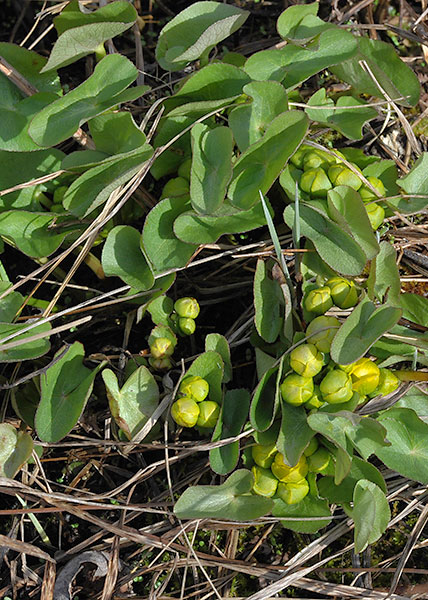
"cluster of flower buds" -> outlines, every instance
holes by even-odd
[[[254,479],[253,489],[254,493],[267,497],[277,497],[287,504],[296,504],[305,498],[310,491],[310,487],[307,478],[308,474],[331,474],[333,465],[332,454],[324,447],[319,445],[318,439],[314,436],[295,466],[287,465],[282,454],[276,449],[275,445],[264,446],[259,444],[252,447],[252,458],[255,464],[252,468]]]
[[[387,194],[383,183],[379,178],[371,176],[365,177],[372,187],[368,187],[356,173],[362,173],[360,168],[352,162],[353,171],[340,158],[347,160],[338,150],[334,151],[338,158],[324,151],[302,145],[289,161],[294,168],[289,172],[298,183],[300,189],[306,199],[322,199],[326,198],[328,191],[337,186],[347,185],[359,193],[364,203],[372,228],[377,229],[383,222],[385,215],[384,208],[378,203],[378,196],[374,193],[373,188],[383,197]]]
[[[322,315],[334,305],[342,309],[347,309],[357,305],[359,294],[354,282],[338,276],[330,278],[323,286],[312,290],[305,295],[304,306],[307,311],[318,315]]]
[[[176,326],[178,333],[185,335],[191,335],[195,332],[196,326],[195,320],[198,316],[200,311],[199,305],[196,299],[191,297],[184,297],[177,300],[174,305],[174,311],[171,315],[171,319]]]
[[[174,421],[180,426],[190,428],[196,426],[205,429],[212,429],[216,425],[220,411],[218,403],[207,399],[209,392],[209,385],[207,381],[199,376],[187,376],[181,381],[178,392],[179,397],[173,404],[171,408],[171,414]]]

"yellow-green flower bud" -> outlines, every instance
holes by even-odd
[[[312,378],[307,378],[293,373],[287,376],[282,383],[280,387],[281,395],[285,402],[297,406],[303,404],[311,398],[314,390],[314,386]]]
[[[197,424],[198,418],[200,413],[198,404],[193,400],[189,398],[185,397],[181,398],[174,402],[171,408],[171,415],[174,421],[179,425],[183,427],[192,427]]]
[[[199,304],[195,298],[189,297],[184,297],[177,300],[174,305],[174,309],[179,316],[180,317],[187,318],[196,319],[199,314],[200,310]]]
[[[346,373],[350,374],[352,371],[355,365],[355,363],[352,363],[348,365],[344,365],[338,364],[337,366]]]
[[[330,279],[326,282],[326,286],[330,288],[333,301],[335,305],[343,309],[351,308],[357,304],[358,300],[358,292],[354,282],[340,277],[335,277]]]
[[[333,306],[333,301],[331,297],[331,293],[330,288],[325,286],[320,288],[314,289],[308,292],[304,302],[305,303],[305,307],[308,312],[312,312],[321,315],[323,314]]]
[[[297,150],[290,159],[290,163],[299,169],[303,169],[303,159],[305,155],[308,151],[310,151],[308,146],[302,145]]]
[[[372,229],[375,230],[382,224],[385,217],[385,212],[383,208],[377,203],[366,204],[366,209],[367,213]]]
[[[310,322],[306,330],[306,334],[308,336],[308,341],[316,346],[322,353],[330,353],[331,344],[339,326],[340,326],[340,322],[335,317],[323,316],[318,316]]]
[[[348,186],[358,191],[362,185],[361,179],[352,171],[343,164],[337,164],[332,166],[328,170],[328,176],[330,180],[335,186],[339,186],[343,185]]]
[[[154,369],[159,370],[164,370],[171,369],[172,365],[171,361],[168,357],[165,357],[161,358],[149,358],[149,363]]]
[[[277,452],[277,450],[274,444],[265,446],[260,444],[251,447],[252,457],[254,461],[258,466],[268,469],[270,468],[273,462],[275,456]]]
[[[304,451],[303,454],[307,457],[311,456],[318,449],[319,445],[318,440],[316,436],[315,436],[313,437],[312,437],[308,445]]]
[[[196,326],[195,320],[191,318],[179,317],[178,320],[178,327],[181,333],[185,335],[191,335],[195,332]]]
[[[370,176],[366,178],[373,187],[380,193],[382,197],[385,197],[386,191],[383,182],[376,177]],[[368,202],[374,200],[378,198],[371,189],[364,185],[360,188],[359,193],[361,197],[364,202]]]
[[[384,368],[380,368],[380,373],[379,382],[377,388],[368,396],[373,397],[380,395],[384,396],[389,394],[395,391],[400,385],[400,381],[394,373],[388,369]]]
[[[328,169],[330,165],[335,164],[335,159],[326,153],[318,150],[313,150],[306,152],[303,158],[303,170],[306,171],[312,169],[320,168],[324,169]]]
[[[353,397],[352,381],[350,376],[342,370],[335,369],[326,374],[320,384],[320,389],[324,400],[331,404],[343,403],[348,401]]]
[[[309,485],[305,478],[299,482],[295,483],[279,483],[278,485],[277,494],[283,502],[290,505],[298,503],[306,497],[309,492]]]
[[[313,395],[304,405],[308,410],[317,409],[319,408],[325,403],[323,399],[320,391],[319,386],[315,385],[314,388],[314,393]]]
[[[270,470],[256,465],[251,468],[254,478],[253,490],[256,494],[267,497],[272,497],[276,492],[278,484],[278,480],[274,476]]]
[[[153,358],[162,358],[167,357],[172,355],[174,351],[174,343],[168,338],[164,338],[160,337],[156,338],[150,347],[150,353]]]
[[[209,391],[209,385],[206,380],[199,376],[187,376],[181,381],[178,392],[188,397],[197,402],[201,402],[207,398]]]
[[[290,366],[296,373],[304,377],[313,377],[319,373],[322,369],[324,364],[324,359],[323,354],[319,351],[315,345],[311,343],[307,343],[299,346],[292,351],[290,355]]]
[[[207,400],[201,402],[198,404],[199,410],[199,416],[197,420],[197,426],[204,428],[213,428],[216,424],[219,416],[220,410],[220,406],[214,401]]]
[[[327,470],[331,460],[331,456],[327,449],[321,446],[315,453],[308,457],[308,467],[310,472],[317,473],[323,473]]]
[[[278,452],[275,456],[274,462],[272,463],[271,470],[277,479],[285,483],[296,483],[305,477],[308,472],[308,466],[306,458],[303,454],[297,464],[293,467],[291,467],[285,463],[283,455]]]
[[[299,184],[301,189],[305,192],[316,198],[322,198],[326,197],[328,191],[333,187],[325,171],[321,168],[317,168],[315,169],[309,169],[302,174]]]
[[[184,196],[189,194],[189,181],[181,177],[177,177],[168,180],[162,190],[161,199],[175,197]]]
[[[368,358],[361,358],[355,363],[351,372],[352,384],[352,389],[362,395],[367,395],[373,392],[378,387],[380,376],[380,371],[378,366]]]

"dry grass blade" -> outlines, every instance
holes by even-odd
[[[51,562],[46,562],[45,567],[43,581],[41,587],[41,593],[40,600],[53,600],[53,595],[54,590],[56,575],[56,565]]]
[[[372,600],[410,600],[407,596],[403,596],[369,589],[333,583],[317,581],[309,578],[304,578],[294,583],[294,586],[320,594],[326,594],[331,596],[355,599]]]
[[[111,552],[107,569],[107,572],[102,593],[101,600],[111,600],[116,584],[119,571],[119,538],[115,535],[112,545]]]
[[[0,534],[0,545],[4,548],[8,548],[15,551],[19,553],[28,554],[47,561],[55,563],[56,561],[47,553],[38,548],[32,544],[14,539],[8,537],[4,535]]]

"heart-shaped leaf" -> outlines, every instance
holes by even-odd
[[[303,452],[315,434],[312,428],[308,425],[307,416],[307,412],[303,406],[295,406],[283,401],[281,404],[282,417],[280,430],[276,445],[277,449],[284,457],[286,463],[291,466],[295,466],[299,460]]]
[[[331,512],[327,501],[310,494],[301,501],[296,504],[289,505],[285,503],[279,498],[274,498],[274,506],[272,510],[272,515],[281,519],[280,522],[283,527],[301,533],[315,533],[330,524],[331,520]]]
[[[389,505],[384,492],[374,483],[365,479],[361,479],[354,488],[352,516],[355,524],[354,540],[355,546],[355,552],[359,553],[366,549],[368,545],[373,543],[379,539],[386,529],[391,516]]]
[[[428,299],[417,294],[411,293],[405,293],[400,296],[400,305],[403,311],[403,318],[428,328]]]
[[[35,52],[13,43],[0,42],[0,56],[2,57],[39,92],[43,92],[54,93],[58,95],[62,95],[62,88],[57,72],[44,73],[43,69],[47,62],[46,58],[41,56]],[[7,77],[0,73],[0,80]],[[3,104],[5,98],[2,96],[0,103]]]
[[[280,284],[272,276],[272,268],[275,263],[271,260],[267,262],[258,258],[254,280],[254,295],[255,317],[255,324],[258,334],[267,342],[272,343],[276,340],[283,324],[283,298]]]
[[[342,325],[334,337],[331,348],[331,357],[337,363],[346,365],[354,362],[363,356],[382,335],[390,330],[398,321],[401,316],[401,309],[391,306],[385,305],[377,307],[365,296]]]
[[[63,231],[59,233],[53,228],[49,228],[55,219],[55,215],[50,213],[36,213],[20,210],[13,210],[0,213],[0,234],[10,239],[14,242],[21,252],[29,256],[38,258],[49,256],[60,246],[66,235]]]
[[[253,476],[251,472],[243,468],[234,472],[223,484],[216,486],[196,486],[187,488],[175,505],[174,510],[175,515],[181,519],[196,519],[207,518],[243,521],[253,520],[270,512],[273,505],[272,499],[250,494],[253,484]]]
[[[130,441],[142,428],[156,409],[159,401],[159,391],[155,379],[148,369],[144,366],[140,366],[137,370],[135,370],[120,389],[116,375],[110,369],[106,369],[102,372],[102,376],[107,389],[107,394],[112,415],[118,425],[125,433]]]
[[[24,432],[18,432],[10,423],[0,423],[0,477],[13,478],[30,457],[33,449],[33,441],[30,435]]]
[[[374,483],[386,494],[386,484],[379,470],[371,464],[355,456],[352,459],[351,469],[347,477],[338,485],[334,484],[334,477],[323,477],[319,479],[317,483],[320,496],[327,498],[330,502],[339,504],[351,502],[353,499],[354,488],[359,481],[363,479],[368,480]]]

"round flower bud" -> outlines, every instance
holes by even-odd
[[[296,483],[305,477],[308,472],[308,467],[306,458],[303,454],[298,462],[294,467],[290,467],[289,465],[285,464],[283,454],[277,453],[271,467],[272,472],[276,478],[285,483]]]
[[[331,460],[331,456],[325,447],[320,447],[315,453],[308,457],[308,467],[310,472],[317,473],[324,473],[327,469],[329,465]]]
[[[191,335],[195,332],[196,326],[195,320],[191,318],[179,317],[178,320],[178,327],[181,333],[185,335]]]
[[[320,168],[310,169],[302,174],[300,181],[300,188],[305,192],[316,198],[322,198],[326,197],[328,191],[333,187],[327,175],[324,170]]]
[[[309,485],[305,478],[299,482],[295,483],[279,483],[278,485],[277,494],[283,502],[290,505],[298,503],[306,497],[309,492]]]
[[[209,391],[209,385],[206,380],[199,376],[187,376],[180,383],[178,391],[185,396],[186,396],[196,402],[201,402],[207,398]]]
[[[292,351],[290,355],[290,366],[296,373],[304,377],[313,377],[319,373],[322,369],[324,364],[324,359],[323,354],[319,351],[315,345],[311,343],[307,343],[299,346]]]
[[[189,181],[181,177],[177,177],[168,180],[162,190],[161,199],[172,197],[185,196],[189,194]]]
[[[323,287],[311,290],[306,296],[304,303],[307,311],[315,313],[319,315],[323,314],[333,306],[333,301],[331,297],[330,287]]]
[[[378,366],[368,358],[361,358],[355,363],[351,372],[352,384],[352,389],[362,395],[367,395],[373,392],[378,387],[380,376],[380,371]]]
[[[309,410],[316,409],[320,408],[324,403],[319,387],[320,386],[314,385],[314,393],[310,399],[304,404],[305,408]]]
[[[251,468],[254,479],[253,490],[256,494],[267,497],[272,497],[276,492],[278,484],[278,480],[274,476],[270,470],[256,465]]]
[[[362,185],[361,179],[352,171],[343,164],[337,164],[332,166],[328,170],[328,176],[330,180],[335,186],[339,186],[343,185],[348,186],[358,191]]]
[[[277,452],[277,450],[274,444],[265,446],[260,444],[257,444],[251,448],[252,457],[255,463],[259,466],[268,469],[270,468],[273,462],[275,456]]]
[[[359,194],[364,202],[368,202],[373,200],[377,200],[378,198],[371,189],[364,185],[359,189]],[[385,197],[386,191],[383,182],[376,177],[370,176],[366,178],[376,190],[380,193],[382,197]]]
[[[324,400],[331,404],[343,403],[349,401],[353,395],[352,382],[351,377],[343,371],[338,369],[334,369],[327,374],[320,383],[320,389]]]
[[[181,398],[174,402],[171,408],[171,414],[174,421],[179,425],[183,427],[193,427],[197,423],[199,415],[199,407],[197,403],[193,400],[189,398],[185,397]]]
[[[305,155],[308,151],[310,151],[308,146],[302,145],[301,145],[293,155],[290,159],[291,164],[299,169],[303,169],[303,159]]]
[[[330,353],[331,344],[339,326],[340,326],[340,322],[335,317],[323,316],[318,316],[310,322],[306,330],[306,334],[308,336],[308,341],[316,346],[322,353]]]
[[[149,358],[149,363],[154,369],[159,370],[164,370],[171,369],[172,365],[171,361],[168,357],[165,357],[161,358]]]
[[[287,376],[281,384],[280,389],[283,400],[288,403],[297,406],[303,404],[313,396],[314,387],[312,378],[307,378],[293,373]]]
[[[316,435],[315,437],[312,437],[308,445],[304,451],[303,454],[307,457],[311,456],[318,449],[319,445]]]
[[[330,288],[333,301],[335,305],[343,309],[351,308],[357,304],[358,300],[358,292],[354,283],[355,282],[339,277],[335,277],[330,279],[326,282],[326,286]]]
[[[198,404],[199,410],[199,416],[197,420],[197,426],[204,428],[213,428],[216,424],[219,416],[220,410],[220,406],[214,401],[207,400],[201,402]]]
[[[174,343],[168,338],[164,338],[160,337],[156,338],[150,347],[150,353],[153,358],[160,358],[167,357],[172,355],[174,351]]]
[[[184,297],[177,300],[174,305],[174,309],[179,316],[180,317],[187,318],[196,319],[199,314],[200,310],[199,304],[195,298],[189,297]]]
[[[326,153],[315,149],[310,151],[306,152],[303,158],[303,170],[305,171],[318,168],[327,169],[333,164],[335,163],[335,159]]]
[[[400,385],[400,381],[394,373],[388,369],[384,368],[380,368],[380,373],[379,382],[377,388],[373,392],[369,394],[370,397],[374,397],[379,395],[384,396],[389,394],[395,391]]]
[[[375,230],[382,224],[385,216],[385,212],[383,207],[376,203],[366,204],[366,209],[367,213],[372,229]]]

